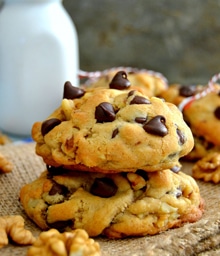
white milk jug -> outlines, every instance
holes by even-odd
[[[47,118],[52,111],[59,106],[63,95],[63,86],[66,81],[70,81],[75,86],[79,85],[77,76],[78,68],[78,40],[75,26],[64,8],[61,0],[5,0],[3,7],[0,11],[0,129],[4,132],[18,136],[30,136],[33,123],[37,121],[41,121]]]

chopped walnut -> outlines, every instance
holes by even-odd
[[[0,132],[0,145],[4,145],[12,142],[10,138],[6,135]]]
[[[217,184],[218,183],[220,182],[220,153],[218,152],[211,152],[206,155],[206,156],[202,158],[198,161],[195,164],[192,169],[192,176],[196,179],[201,179],[207,182],[211,181]]]
[[[9,238],[16,243],[22,245],[27,245],[32,244],[36,240],[30,231],[25,229],[24,226],[24,220],[22,216],[16,215],[12,216],[4,216],[0,217],[0,248],[8,244],[9,240],[8,238]]]
[[[57,229],[51,229],[48,231],[42,232],[39,236],[35,243],[32,245],[28,251],[27,256],[100,256],[100,245],[88,236],[87,232],[81,229],[77,229],[69,232],[60,233]]]
[[[73,107],[74,107],[74,102],[70,100],[66,99],[63,99],[61,104],[62,110],[64,113],[67,120],[70,120]]]
[[[0,172],[6,173],[11,172],[13,168],[13,164],[9,161],[8,161],[6,157],[0,153]]]
[[[134,190],[138,190],[142,188],[146,185],[146,182],[143,177],[142,177],[135,173],[128,173],[127,176],[128,180],[130,181],[131,185]]]

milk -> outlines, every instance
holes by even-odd
[[[4,132],[18,136],[29,136],[31,133],[31,128],[34,122],[44,120],[53,110],[59,106],[63,93],[63,86],[65,81],[69,81],[75,86],[79,85],[77,76],[78,68],[78,42],[76,29],[72,21],[63,6],[61,0],[6,0],[0,12],[0,129]]]

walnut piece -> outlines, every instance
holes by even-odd
[[[30,231],[25,229],[24,226],[24,219],[19,215],[16,215],[12,216],[4,216],[0,217],[0,248],[8,244],[9,240],[9,236],[11,240],[20,245],[27,245],[32,244],[35,240],[35,238]]]
[[[204,157],[195,163],[192,169],[192,176],[196,179],[201,179],[205,181],[206,182],[212,181],[213,182],[216,184],[220,182],[220,153],[218,152],[210,152]]]
[[[0,145],[4,145],[12,142],[10,138],[6,135],[1,132],[0,133]]]
[[[0,172],[6,173],[11,172],[13,168],[13,164],[9,161],[8,161],[6,157],[0,153]]]
[[[45,231],[40,234],[38,238],[35,242],[29,249],[26,256],[100,256],[100,245],[88,236],[87,232],[81,229],[77,229],[69,232],[60,233],[57,229],[50,229],[49,231]]]

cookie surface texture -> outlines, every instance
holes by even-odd
[[[112,172],[133,172],[139,168],[149,171],[156,171],[177,166],[180,158],[190,152],[193,147],[194,143],[191,131],[184,121],[181,113],[175,105],[165,102],[161,99],[156,97],[149,98],[136,91],[108,89],[97,88],[88,90],[79,98],[71,99],[64,98],[60,107],[56,110],[43,122],[37,122],[33,125],[32,132],[32,136],[36,143],[36,153],[42,157],[46,164],[53,166],[62,166],[74,170],[98,171],[107,173]]]
[[[203,205],[198,186],[193,178],[181,172],[175,173],[167,169],[163,171],[146,173],[142,170],[138,170],[134,173],[109,174],[85,172],[73,172],[58,168],[56,175],[47,170],[37,179],[31,183],[26,185],[21,189],[20,198],[22,204],[27,214],[41,229],[46,230],[51,228],[55,228],[61,231],[76,229],[78,228],[86,230],[91,238],[102,234],[111,238],[118,238],[130,236],[141,236],[149,234],[152,235],[168,229],[181,226],[184,222],[194,222],[201,218],[203,211]]]

